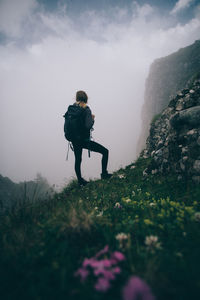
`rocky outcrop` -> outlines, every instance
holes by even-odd
[[[166,57],[155,60],[151,66],[150,70],[149,75],[146,81],[146,86],[145,90],[144,103],[142,111],[142,126],[143,126],[138,143],[138,153],[142,150],[145,145],[146,138],[148,137],[150,126],[151,121],[154,116],[161,113],[163,109],[167,107],[170,101],[170,97],[174,97],[178,92],[189,85],[200,72],[200,39],[193,44],[187,47],[183,48],[176,52]]]
[[[152,122],[150,129],[150,134],[147,140],[146,147],[143,153],[143,156],[152,158],[151,162],[144,174],[166,173],[173,172],[177,173],[178,178],[184,177],[185,178],[191,177],[195,181],[200,182],[200,79],[194,81],[190,89],[184,89],[171,99],[170,103],[163,111],[157,119]]]

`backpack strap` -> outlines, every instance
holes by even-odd
[[[74,153],[74,149],[73,146],[71,142],[68,142],[68,148],[67,152],[66,161],[68,161],[69,153],[69,148],[71,148],[71,149]]]

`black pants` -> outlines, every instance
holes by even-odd
[[[102,166],[102,173],[106,173],[107,172],[108,156],[109,152],[108,149],[107,149],[100,144],[93,141],[82,141],[80,142],[72,142],[74,150],[75,160],[75,169],[76,175],[78,180],[81,180],[82,176],[81,175],[81,170],[82,154],[82,150],[85,149],[99,153],[103,154],[102,155],[102,162],[101,160]]]

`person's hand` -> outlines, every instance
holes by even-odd
[[[95,119],[95,115],[93,113],[92,115],[92,119],[94,120]]]

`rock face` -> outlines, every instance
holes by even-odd
[[[179,178],[183,177],[186,178],[190,177],[195,181],[200,182],[200,79],[196,79],[189,89],[184,89],[173,98],[171,100],[169,104],[163,111],[157,120],[151,123],[150,134],[147,140],[146,148],[142,154],[146,157],[150,157],[153,159],[145,173],[152,173],[150,174],[161,173],[176,172]]]
[[[176,52],[166,57],[155,60],[151,66],[150,70],[149,75],[146,81],[146,86],[145,90],[144,103],[142,111],[142,122],[143,126],[138,145],[138,153],[144,148],[146,139],[149,133],[150,124],[154,116],[161,113],[169,104],[171,98],[175,96],[178,92],[189,85],[200,72],[200,39],[193,44],[187,47],[183,48]],[[182,110],[181,104],[183,105],[180,97],[179,106],[177,106],[177,110]],[[186,98],[185,101],[188,103],[185,105],[190,105]]]

